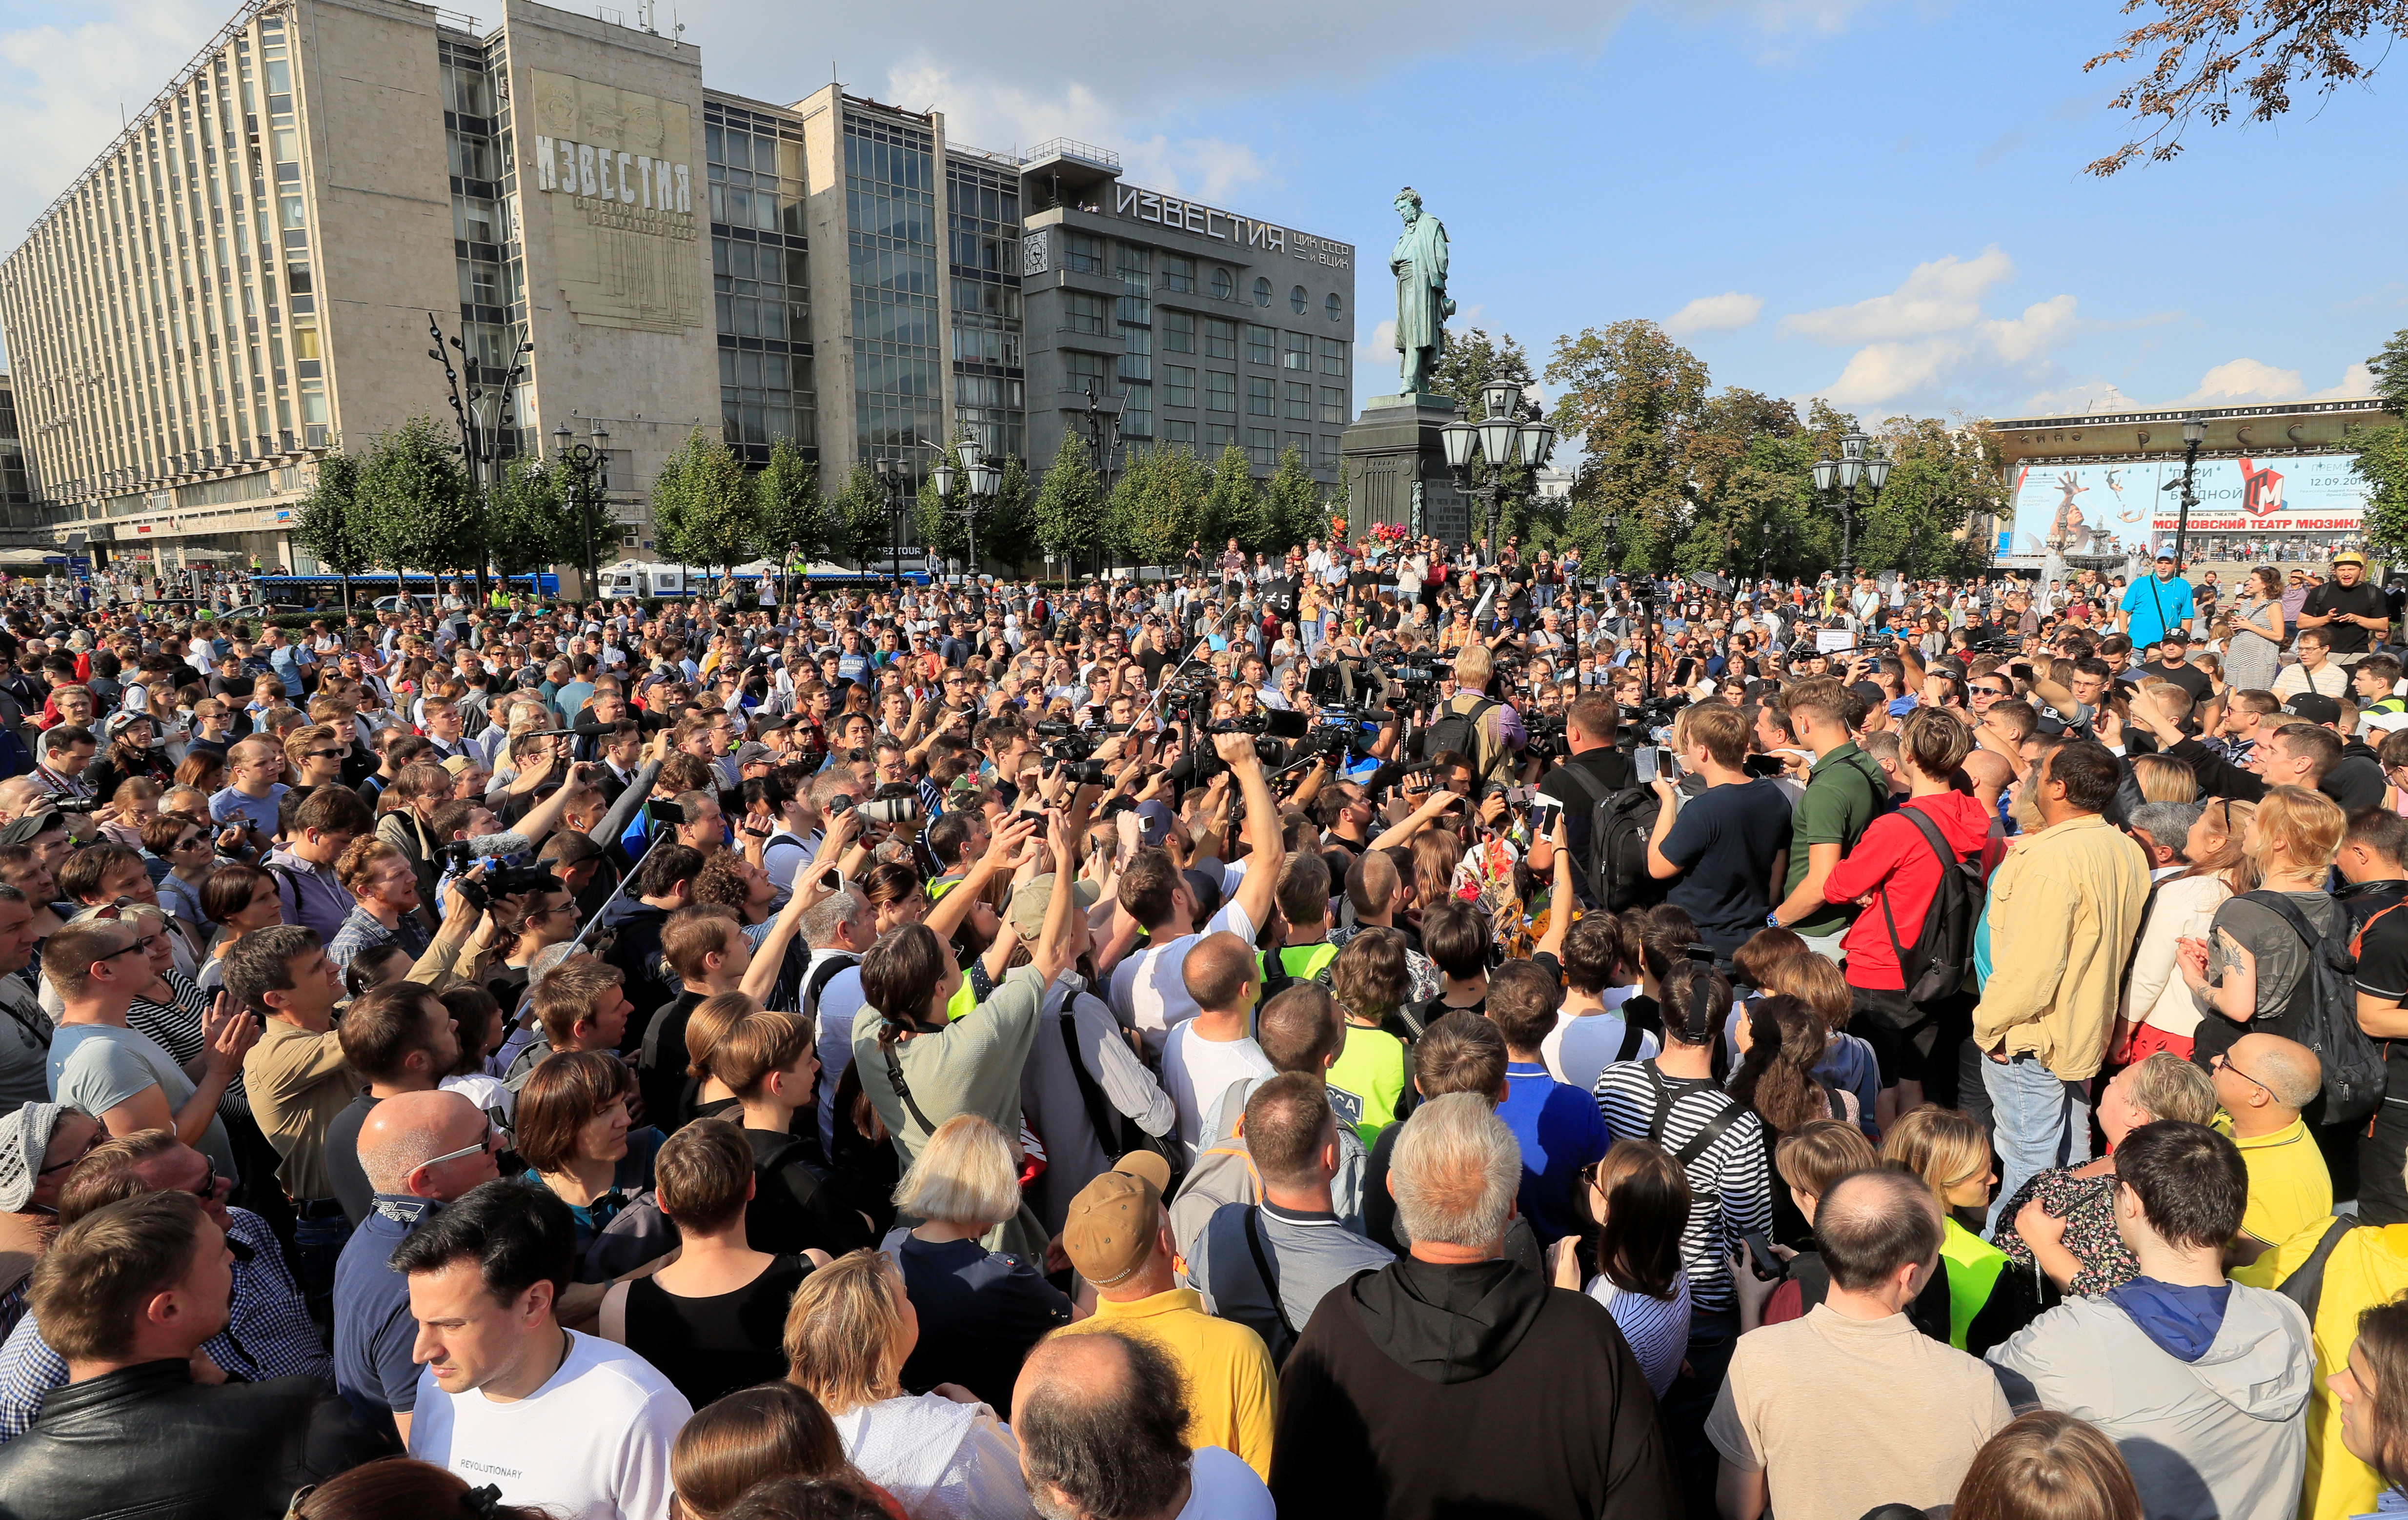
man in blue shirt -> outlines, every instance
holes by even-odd
[[[1543,1064],[1541,1045],[1555,1025],[1562,991],[1551,974],[1528,961],[1514,961],[1494,970],[1489,978],[1484,1013],[1504,1037],[1508,1057],[1505,1096],[1495,1110],[1520,1144],[1523,1170],[1517,1206],[1543,1246],[1576,1232],[1580,1225],[1573,1199],[1584,1171],[1605,1156],[1612,1139],[1596,1101],[1588,1093],[1555,1080]]]
[[[2118,604],[2118,629],[2126,633],[2136,650],[2161,642],[2168,632],[2186,631],[2193,612],[2193,587],[2177,574],[2173,554],[2162,552],[2156,556],[2154,576],[2133,582]]]
[[[334,1372],[337,1389],[364,1419],[373,1424],[388,1418],[406,1443],[419,1383],[420,1366],[412,1359],[418,1326],[409,1309],[408,1279],[388,1265],[394,1249],[445,1204],[498,1175],[494,1154],[497,1135],[488,1116],[461,1093],[437,1090],[399,1094],[378,1101],[361,1124],[357,1154],[373,1190],[371,1211],[347,1242],[337,1266],[334,1291]]]

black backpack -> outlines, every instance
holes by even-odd
[[[1423,753],[1426,759],[1449,752],[1466,756],[1477,768],[1481,762],[1478,747],[1479,723],[1484,716],[1500,704],[1483,696],[1469,709],[1460,712],[1443,710],[1426,732]]]
[[[2315,1051],[2322,1066],[2324,1109],[2319,1125],[2348,1124],[2373,1112],[2383,1098],[2386,1072],[2385,1058],[2359,1025],[2356,1011],[2356,939],[2319,934],[2286,894],[2260,891],[2243,896],[2281,917],[2309,950],[2309,968],[2273,1030]]]
[[[1583,863],[1588,899],[1596,908],[1617,913],[1663,901],[1670,883],[1655,878],[1647,868],[1647,850],[1662,801],[1650,788],[1635,786],[1612,791],[1579,766],[1564,765],[1557,770],[1590,797],[1588,859]]]
[[[1938,885],[1927,908],[1917,939],[1911,950],[1899,947],[1886,883],[1879,896],[1891,946],[1899,963],[1907,999],[1919,1008],[1933,1005],[1961,990],[1973,964],[1973,940],[1986,895],[1980,872],[1978,848],[1967,858],[1960,858],[1949,845],[1935,822],[1922,810],[1906,806],[1898,814],[1912,821],[1942,866]]]

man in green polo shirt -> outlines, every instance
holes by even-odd
[[[1784,896],[1766,920],[1770,925],[1790,928],[1807,940],[1810,948],[1837,963],[1841,941],[1855,914],[1853,905],[1826,903],[1823,894],[1824,882],[1844,853],[1853,849],[1875,815],[1887,783],[1877,766],[1854,744],[1846,718],[1848,693],[1838,680],[1821,677],[1801,682],[1788,695],[1786,710],[1793,735],[1816,755],[1804,791],[1794,806]]]

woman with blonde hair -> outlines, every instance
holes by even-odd
[[[1016,1520],[1034,1513],[1021,1472],[1016,1441],[993,1410],[960,1386],[945,1383],[920,1396],[904,1393],[900,1373],[919,1341],[918,1318],[899,1269],[885,1253],[864,1250],[849,1254],[807,1277],[788,1312],[783,1337],[789,1381],[815,1397],[834,1422],[846,1455],[866,1477],[893,1493],[914,1520]]]
[[[2242,838],[2257,805],[2213,798],[2196,806],[2182,845],[2183,868],[2153,885],[2142,929],[2129,962],[2109,1053],[2110,1064],[2129,1063],[2161,1050],[2189,1059],[2201,1011],[2178,969],[2182,943],[2209,934],[2217,911],[2230,896],[2255,887],[2258,870],[2243,852]],[[2148,830],[2151,840],[2162,843],[2145,810],[2132,826]]]
[[[1016,1150],[994,1124],[981,1115],[962,1113],[941,1122],[893,1193],[899,1215],[923,1222],[889,1232],[881,1246],[897,1265],[919,1316],[919,1342],[901,1372],[907,1386],[957,1384],[1005,1416],[1021,1363],[1036,1341],[1074,1318],[1070,1299],[1046,1282],[1033,1257],[986,1250],[980,1238],[1018,1212],[1020,1198]]]
[[[1988,1133],[1966,1113],[1927,1103],[1901,1116],[1884,1137],[1880,1154],[1885,1163],[1921,1178],[1942,1213],[1943,1230],[1939,1270],[1911,1312],[1927,1333],[1978,1356],[2023,1327],[2038,1311],[2031,1293],[2022,1290],[2024,1276],[2009,1271],[2006,1255],[1960,1224],[1960,1214],[1985,1215],[1996,1176]]]
[[[2208,937],[2183,940],[2178,951],[2182,977],[2202,1016],[2194,1034],[2193,1060],[2204,1063],[2225,1051],[2249,1031],[2286,1033],[2294,995],[2312,973],[2318,946],[2325,939],[2347,935],[2347,915],[2322,885],[2344,836],[2347,819],[2338,805],[2316,791],[2296,786],[2271,787],[2243,825],[2240,845],[2259,876],[2257,890],[2229,898],[2216,909]],[[2255,969],[2252,975],[2228,976],[2243,957]]]
[[[2168,1119],[2206,1126],[2219,1108],[2211,1078],[2202,1068],[2163,1050],[2118,1071],[2103,1088],[2094,1117],[2107,1142],[2108,1154],[2077,1167],[2050,1169],[2037,1174],[1994,1212],[1993,1240],[2021,1275],[2037,1263],[2057,1293],[2087,1297],[2103,1295],[2134,1280],[2139,1265],[2117,1230],[2114,1214],[2115,1183],[2114,1152],[2127,1135],[2141,1126]],[[2055,1295],[2042,1292],[2039,1309],[2055,1302]]]
[[[2190,803],[2197,800],[2199,789],[2196,774],[2187,764],[2171,755],[2148,753],[2133,756],[2131,763],[2134,778],[2144,800],[2151,802]]]
[[[2042,1409],[2021,1416],[2000,1430],[1978,1451],[1956,1495],[1951,1520],[2143,1520],[2143,1509],[2131,1474],[2116,1444],[2096,1427],[2070,1414]]]

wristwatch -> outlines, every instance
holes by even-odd
[[[1776,911],[1769,911],[1766,917],[1766,925],[1772,928],[1781,928],[1784,926],[1778,918]]]

